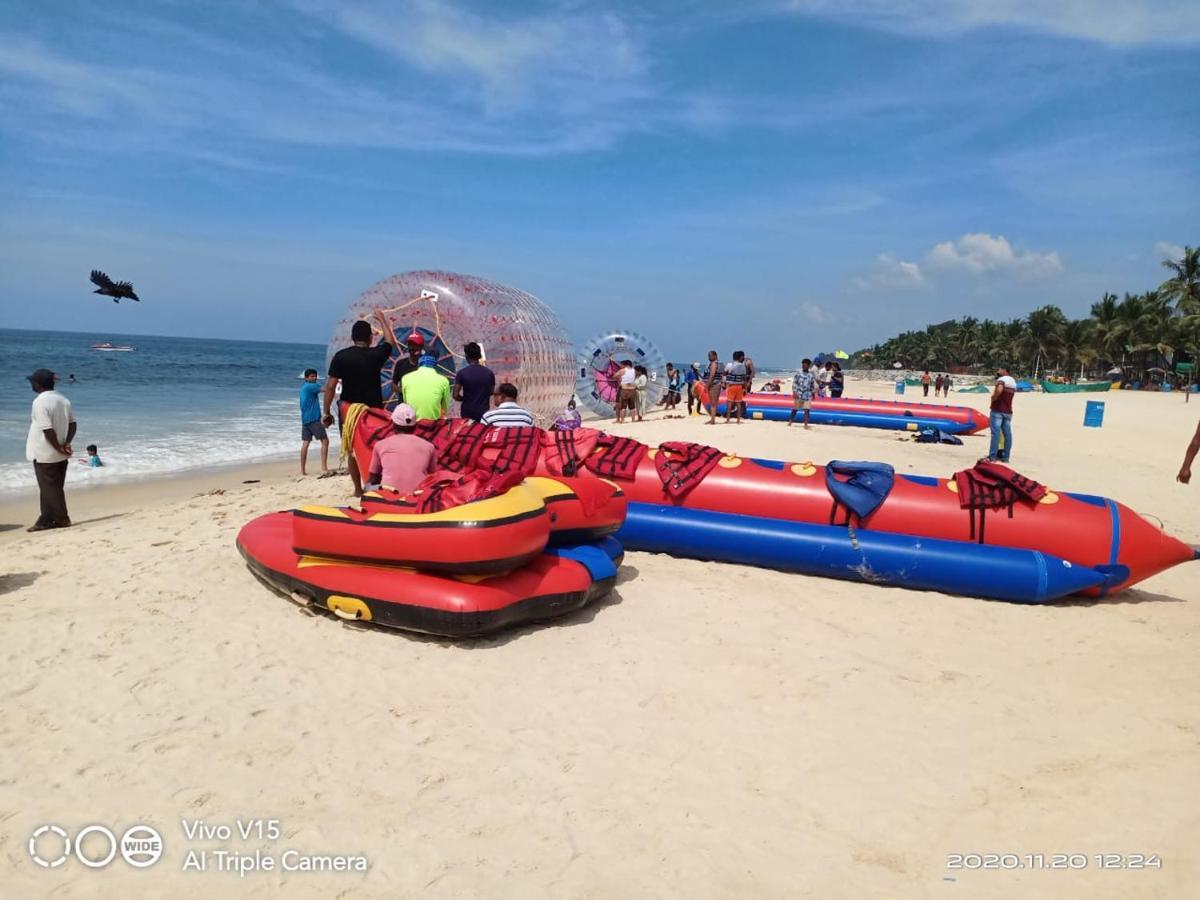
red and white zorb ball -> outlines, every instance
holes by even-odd
[[[532,412],[544,427],[553,422],[572,395],[574,383],[574,352],[567,332],[552,310],[530,294],[479,277],[438,271],[417,271],[398,274],[377,283],[351,303],[344,317],[337,323],[327,352],[327,362],[336,351],[351,345],[351,328],[358,319],[369,321],[376,335],[392,344],[396,351],[382,373],[384,400],[391,406],[391,369],[401,354],[406,355],[405,340],[415,330],[425,338],[426,352],[437,357],[439,370],[452,380],[456,371],[465,365],[464,345],[469,342],[479,343],[498,383],[509,381],[519,388],[519,404]],[[458,415],[458,404],[454,404],[450,414]]]

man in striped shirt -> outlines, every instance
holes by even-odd
[[[518,390],[512,383],[504,382],[498,386],[496,393],[497,405],[483,415],[481,421],[485,425],[495,427],[535,426],[534,416],[527,410],[517,404]]]

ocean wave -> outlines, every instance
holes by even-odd
[[[300,425],[291,410],[285,418],[240,418],[207,424],[198,430],[152,435],[132,440],[116,441],[99,448],[104,467],[94,468],[73,461],[68,470],[67,487],[80,487],[175,475],[195,470],[243,464],[295,456],[298,452]],[[0,495],[34,492],[36,488],[32,466],[27,462],[0,463]],[[336,428],[330,428],[331,458],[336,462],[339,443]],[[319,443],[310,447],[309,462],[319,465]],[[86,459],[77,439],[76,459]]]

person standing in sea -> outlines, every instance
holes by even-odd
[[[28,461],[32,462],[39,490],[40,516],[27,530],[33,532],[70,526],[64,486],[77,425],[69,400],[54,389],[55,375],[48,369],[39,369],[27,378],[35,395],[31,410],[31,423],[27,439],[26,452]]]
[[[461,403],[461,418],[479,422],[487,411],[496,385],[495,376],[491,369],[482,364],[482,351],[478,343],[470,342],[465,345],[464,349],[467,365],[456,373],[453,388],[453,399]]]
[[[323,425],[330,426],[335,418],[330,412],[339,383],[342,389],[340,401],[349,404],[360,403],[373,408],[384,408],[381,371],[390,358],[394,348],[384,339],[372,347],[373,333],[369,322],[359,320],[351,327],[352,346],[335,352],[330,364],[323,399]],[[348,467],[354,488],[354,497],[362,496],[362,480],[353,451],[348,449]],[[339,430],[343,446],[349,448],[353,436],[342,431],[341,407],[339,403]]]

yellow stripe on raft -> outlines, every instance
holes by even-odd
[[[539,476],[526,477],[521,486],[527,487],[534,491],[544,500],[575,496],[575,492],[568,486],[559,481],[552,478]]]
[[[411,524],[453,522],[499,521],[531,513],[546,508],[542,496],[535,490],[523,483],[498,496],[473,502],[460,506],[423,514],[372,513],[369,520],[380,523],[407,523]],[[339,508],[313,505],[300,507],[299,511],[307,515],[335,519],[351,519],[346,510]]]

